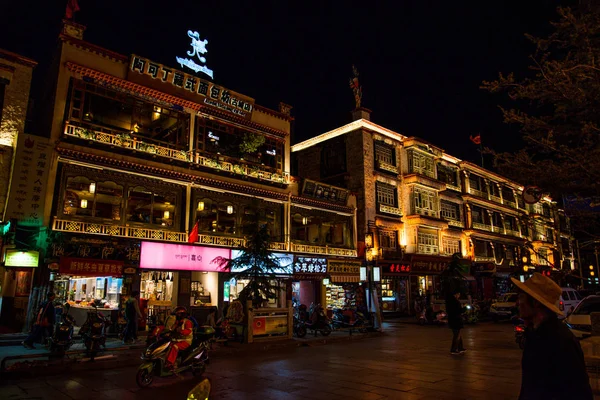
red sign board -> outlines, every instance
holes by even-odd
[[[110,260],[94,259],[79,258],[61,257],[60,261],[59,272],[62,274],[67,274],[83,276],[121,276],[123,273],[123,261]]]
[[[385,275],[406,274],[411,272],[411,265],[408,263],[393,263],[389,264],[385,263],[377,263],[382,269],[382,273]]]

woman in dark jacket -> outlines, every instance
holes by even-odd
[[[461,334],[461,330],[463,327],[463,322],[462,315],[464,310],[459,300],[460,292],[455,292],[452,296],[448,296],[446,300],[446,311],[448,318],[449,327],[453,332],[453,337],[451,349],[451,355],[457,355],[467,352],[464,348]]]

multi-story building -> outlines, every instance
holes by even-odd
[[[66,20],[59,42],[45,121],[54,149],[51,155],[44,218],[49,230],[49,246],[41,270],[52,271],[55,290],[60,297],[83,305],[97,299],[116,311],[120,295],[139,287],[143,296],[154,308],[205,303],[220,305],[236,297],[244,282],[230,282],[214,260],[218,256],[229,258],[245,243],[249,223],[256,221],[266,226],[272,240],[271,251],[288,260],[281,272],[290,286],[277,303],[283,304],[294,295],[306,303],[321,301],[324,296],[321,280],[334,274],[343,280],[358,282],[358,268],[353,274],[357,254],[355,205],[349,190],[312,180],[299,180],[289,176],[291,107],[281,103],[278,112],[256,104],[253,98],[235,92],[213,82],[137,55],[125,56],[83,40],[84,26]]]
[[[5,247],[5,235],[10,225],[8,221],[12,218],[18,216],[29,217],[22,213],[26,210],[18,208],[16,203],[9,207],[8,203],[9,193],[24,192],[15,172],[17,149],[18,144],[23,147],[30,99],[30,89],[33,70],[37,64],[35,61],[14,53],[0,49],[0,249]],[[17,271],[13,268],[5,269],[3,261],[0,265],[0,325],[7,326],[16,329],[20,328],[25,318],[33,273],[33,267]],[[22,286],[27,286],[27,290],[21,290]],[[17,227],[13,226],[13,233]],[[20,281],[21,285],[17,286]]]
[[[509,274],[537,271],[549,273],[554,268],[573,267],[562,263],[566,256],[572,261],[571,253],[561,250],[571,246],[572,239],[568,234],[564,245],[557,246],[557,227],[554,217],[555,204],[547,197],[532,205],[525,205],[522,196],[523,186],[486,169],[447,154],[441,149],[417,137],[407,137],[371,122],[368,110],[358,109],[353,112],[354,122],[292,146],[295,156],[299,175],[348,188],[357,195],[357,225],[360,256],[365,256],[363,237],[368,232],[375,234],[375,251],[367,251],[375,255],[382,274],[381,291],[384,310],[410,312],[414,299],[428,292],[437,293],[440,288],[439,276],[451,260],[453,255],[458,253],[472,287],[472,293],[484,298],[491,298],[509,289]]]

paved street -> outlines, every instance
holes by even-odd
[[[514,342],[511,325],[486,323],[466,327],[464,334],[465,346],[470,350],[463,356],[449,356],[449,342],[451,335],[449,329],[430,326],[423,327],[404,323],[386,324],[386,336],[326,345],[282,349],[265,354],[252,354],[224,359],[213,358],[206,372],[213,385],[212,399],[477,399],[516,399],[520,383],[520,351]],[[6,382],[0,386],[0,399],[136,399],[163,398],[171,400],[183,399],[198,380],[187,374],[182,377],[157,380],[149,390],[139,390],[134,381],[135,367],[116,370],[90,372],[44,379],[25,379],[14,382]]]

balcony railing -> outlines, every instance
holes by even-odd
[[[502,227],[498,226],[493,226],[492,229],[493,232],[498,233],[504,233],[504,229]]]
[[[512,230],[506,229],[506,235],[512,236],[519,237],[521,236],[519,232],[519,231]]]
[[[491,225],[489,225],[481,223],[473,222],[472,225],[473,228],[476,229],[482,230],[491,231]]]
[[[396,174],[400,173],[398,167],[388,163],[378,160],[377,161],[377,165],[379,169]]]
[[[516,202],[512,201],[511,201],[504,199],[503,202],[503,204],[509,207],[513,208],[517,208],[517,206]]]
[[[474,261],[479,262],[496,262],[495,257],[491,256],[481,256],[475,255],[474,257]]]
[[[395,215],[402,216],[401,208],[393,207],[386,205],[380,204],[379,211],[383,213],[391,214]]]
[[[501,197],[493,195],[490,195],[490,200],[491,200],[498,203],[502,203],[502,201]]]
[[[460,227],[460,228],[464,227],[464,223],[462,221],[446,219],[446,222],[447,220],[449,226]]]
[[[418,214],[433,217],[437,218],[438,216],[438,212],[427,208],[415,207],[415,213]]]
[[[109,132],[105,132],[97,130],[84,128],[67,123],[65,126],[64,134],[70,136],[92,141],[139,151],[167,158],[193,163],[216,170],[219,170],[243,176],[247,176],[258,179],[278,183],[289,183],[289,174],[270,171],[267,167],[249,165],[241,162],[237,163],[219,159],[203,156],[194,152],[171,148],[143,141],[137,138],[132,137],[129,133]]]
[[[476,189],[470,188],[469,193],[479,197],[488,198],[488,196],[487,192],[481,191]]]
[[[417,252],[420,254],[439,254],[439,246],[433,245],[418,244],[417,248]]]
[[[188,243],[188,237],[186,233],[182,232],[154,229],[114,225],[89,222],[66,220],[54,218],[52,229],[55,231],[110,236],[146,240],[154,240],[177,243]],[[325,246],[307,245],[294,243],[278,242],[271,242],[269,248],[274,251],[289,251],[300,253],[331,255],[347,257],[356,257],[358,250]],[[200,234],[196,244],[211,246],[218,246],[234,248],[244,247],[246,243],[245,238]]]

